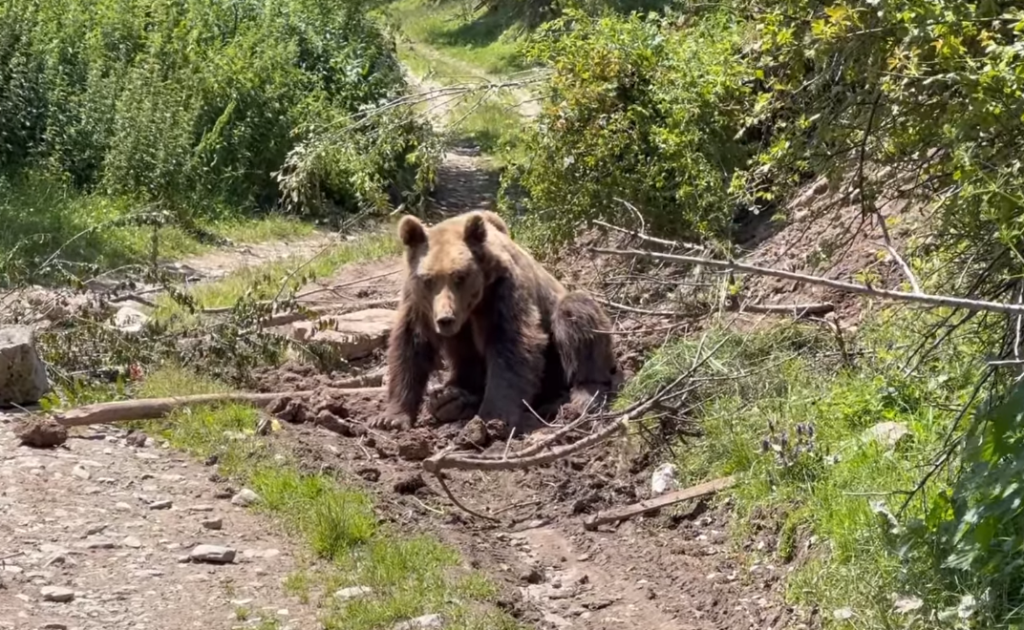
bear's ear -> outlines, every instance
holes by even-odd
[[[400,221],[398,227],[398,235],[402,243],[408,248],[412,248],[424,244],[427,240],[426,229],[422,223],[417,217],[410,215],[406,215]]]
[[[484,217],[484,219],[494,227],[504,234],[508,235],[509,231],[508,227],[504,220],[499,215],[492,211],[486,210],[479,213]]]
[[[487,239],[487,235],[486,218],[479,212],[468,215],[464,230],[464,238],[467,244],[476,245],[483,244]]]

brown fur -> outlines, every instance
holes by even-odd
[[[428,229],[415,217],[405,216],[397,230],[406,250],[406,271],[397,320],[388,344],[388,406],[374,425],[405,429],[413,425],[425,394],[430,373],[439,367],[442,355],[452,372],[446,387],[461,393],[462,401],[480,401],[476,413],[484,420],[498,419],[519,427],[526,411],[523,400],[540,406],[570,391],[574,402],[584,402],[611,389],[618,371],[608,330],[611,324],[598,303],[582,293],[570,293],[509,236],[507,225],[496,213],[484,211],[455,216]],[[452,395],[437,397],[451,402]]]

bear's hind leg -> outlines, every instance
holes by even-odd
[[[611,334],[611,323],[600,304],[586,294],[571,291],[558,302],[552,321],[552,332],[570,392],[571,404],[582,412],[592,407],[601,406],[618,385],[619,369],[614,353]]]

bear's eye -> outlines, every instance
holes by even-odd
[[[466,278],[465,274],[461,273],[457,273],[453,275],[452,280],[454,286],[458,287],[464,284]]]
[[[421,281],[423,285],[428,291],[433,289],[435,282],[433,276],[425,275],[420,277]]]

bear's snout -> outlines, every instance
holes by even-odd
[[[442,315],[435,319],[436,328],[439,333],[444,336],[451,336],[458,332],[457,318],[453,315]]]

